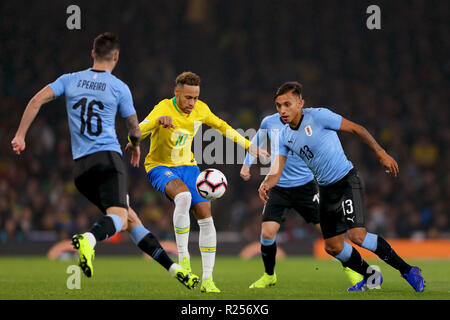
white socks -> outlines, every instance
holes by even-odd
[[[176,263],[174,263],[170,266],[169,270],[168,270],[172,277],[175,277],[175,273],[174,273],[176,269],[180,269],[182,267]]]
[[[202,260],[202,264],[203,272],[202,281],[207,280],[212,274],[214,266],[215,261],[216,249],[217,238],[216,237],[216,231],[212,217],[209,218],[198,220],[198,224],[200,228],[199,237],[199,243]]]
[[[94,248],[96,244],[96,240],[94,236],[91,232],[87,232],[82,235],[85,235],[89,242],[92,246]]]
[[[178,250],[178,257],[180,262],[184,257],[190,258],[188,250],[188,245],[190,226],[190,220],[189,211],[190,209],[192,196],[191,196],[190,192],[181,192],[175,196],[174,200],[175,206],[173,217],[173,222],[175,234],[176,242]]]

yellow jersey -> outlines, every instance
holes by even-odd
[[[176,104],[175,97],[171,99],[165,99],[158,103],[144,120],[139,125],[143,140],[151,133],[150,144],[150,149],[145,159],[145,168],[147,172],[158,166],[170,166],[197,165],[192,149],[192,143],[195,135],[202,124],[205,124],[219,131],[223,135],[237,143],[246,149],[251,145],[251,142],[240,134],[224,121],[213,114],[207,104],[198,99],[190,115],[186,114],[181,111]],[[159,122],[160,116],[171,116],[173,124],[176,128],[164,128]]]

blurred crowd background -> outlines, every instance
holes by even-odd
[[[449,3],[445,1],[380,1],[382,30],[368,30],[366,24],[368,3],[363,1],[261,0],[94,1],[77,1],[82,13],[81,30],[69,31],[66,26],[68,1],[0,1],[0,147],[0,243],[45,240],[52,241],[69,238],[73,233],[87,230],[98,217],[99,211],[79,194],[73,185],[70,140],[63,97],[44,106],[28,134],[26,151],[18,157],[12,151],[10,145],[27,102],[37,91],[63,74],[91,67],[91,42],[100,32],[111,31],[120,35],[122,46],[119,63],[114,74],[130,85],[139,119],[143,119],[161,99],[172,97],[175,76],[190,69],[202,76],[201,99],[210,105],[212,111],[235,128],[257,128],[263,117],[275,112],[272,97],[277,87],[285,81],[298,80],[304,85],[304,98],[308,107],[324,106],[366,127],[400,165],[400,176],[396,179],[386,174],[369,148],[355,137],[340,133],[347,156],[360,171],[366,186],[366,222],[369,230],[391,238],[450,238],[449,210],[450,206],[450,116]],[[261,181],[260,164],[252,167],[252,181],[244,182],[239,178],[240,165],[201,165],[201,170],[211,166],[223,171],[228,178],[229,190],[223,198],[213,203],[213,213],[218,232],[238,232],[243,241],[259,240],[262,204],[256,191]],[[143,167],[136,169],[129,167],[129,189],[132,205],[148,227],[162,239],[172,239],[172,204],[149,184]],[[306,237],[320,237],[317,233],[292,211],[282,229],[286,241],[300,241]],[[117,126],[121,143],[125,145],[126,129],[119,119]],[[143,158],[148,150],[148,142],[143,142]],[[123,160],[129,163],[129,156],[125,155]]]

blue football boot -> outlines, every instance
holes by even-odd
[[[425,282],[421,274],[421,270],[418,266],[413,266],[409,272],[402,275],[403,278],[413,287],[416,292],[424,292]]]
[[[352,286],[347,289],[348,292],[359,291],[365,291],[375,289],[381,289],[381,284],[383,283],[383,279],[382,275],[379,271],[378,273],[379,275],[376,279],[374,283],[368,283],[367,280],[369,279],[364,279]]]

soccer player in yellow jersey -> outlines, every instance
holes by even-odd
[[[192,207],[200,228],[199,241],[203,271],[201,292],[220,292],[213,281],[212,274],[215,260],[216,246],[216,232],[211,212],[211,206],[209,201],[200,196],[196,188],[196,180],[200,172],[191,150],[193,138],[201,125],[205,124],[219,131],[225,136],[234,141],[256,156],[271,157],[266,151],[260,149],[242,136],[224,121],[213,114],[207,104],[198,99],[200,91],[200,77],[193,72],[185,72],[176,77],[175,96],[171,99],[165,99],[158,103],[146,118],[139,124],[143,139],[151,134],[151,141],[150,150],[145,160],[145,168],[151,184],[175,203],[173,222],[178,250],[179,263],[190,271],[190,256],[188,250],[188,242],[190,227],[189,211]],[[133,155],[130,162],[136,167],[139,163],[139,158]]]

